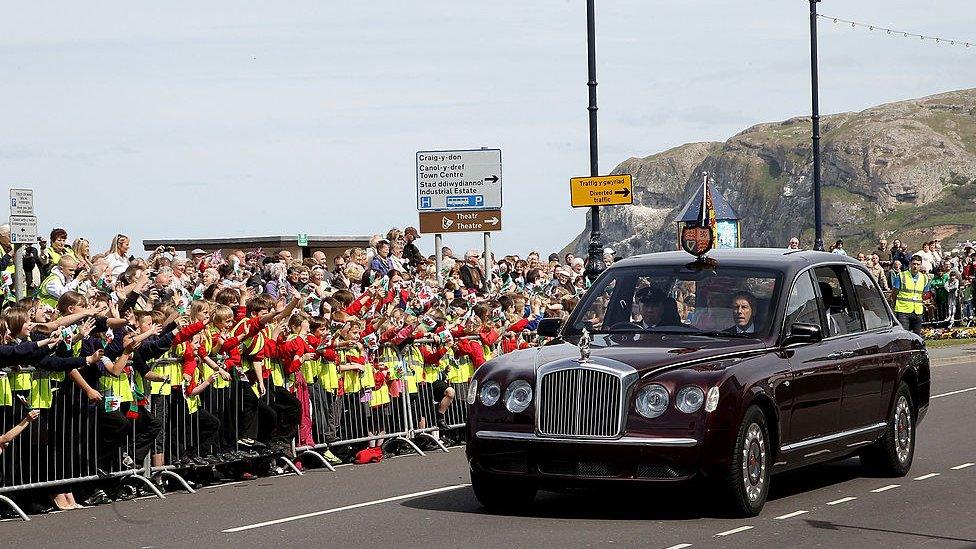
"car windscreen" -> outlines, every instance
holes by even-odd
[[[596,333],[705,333],[721,337],[765,337],[770,331],[782,282],[782,274],[775,271],[749,268],[715,266],[701,267],[696,264],[659,266],[638,266],[612,269],[605,273],[587,293],[573,314],[565,331],[566,335],[577,334],[585,327]]]

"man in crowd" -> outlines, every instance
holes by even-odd
[[[895,303],[895,308],[896,317],[903,327],[915,333],[920,334],[923,314],[923,295],[931,289],[929,278],[922,270],[922,258],[916,255],[911,258],[908,270],[900,272],[898,276],[892,279],[892,290]]]
[[[420,238],[419,232],[415,227],[409,226],[404,231],[403,235],[405,242],[403,252],[403,256],[406,260],[409,268],[415,271],[420,264],[424,260],[423,256],[414,242]]]
[[[460,269],[460,276],[465,288],[479,292],[483,290],[485,274],[480,263],[480,254],[475,250],[469,250],[465,255],[465,262]]]

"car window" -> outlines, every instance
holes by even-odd
[[[569,330],[579,330],[587,323],[601,331],[635,330],[674,333],[719,332],[732,334],[767,334],[775,307],[780,280],[776,272],[759,269],[719,266],[709,269],[693,268],[686,265],[658,265],[615,269],[605,275],[588,291],[569,324]]]
[[[852,298],[849,288],[844,279],[844,274],[847,270],[842,266],[816,267],[815,273],[826,315],[828,325],[824,333],[828,336],[842,335],[862,331],[862,316],[860,308]]]
[[[876,285],[869,275],[857,268],[850,268],[849,272],[854,292],[861,306],[867,330],[890,326],[891,322],[888,310],[885,305],[885,301]]]
[[[810,272],[805,272],[797,278],[791,291],[786,310],[786,320],[785,325],[787,330],[794,324],[801,323],[822,326],[820,309]]]
[[[582,320],[588,322],[595,327],[600,327],[610,305],[611,298],[614,294],[614,290],[616,286],[616,279],[610,279],[609,283],[598,293],[594,297],[586,307],[582,315]]]

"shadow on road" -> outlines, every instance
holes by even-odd
[[[703,518],[724,518],[728,517],[715,493],[702,483],[646,485],[642,487],[625,486],[555,492],[540,492],[532,506],[527,509],[500,513],[507,516],[601,520],[693,520]],[[853,458],[774,476],[769,501],[780,499],[838,484],[863,476],[859,460]],[[411,499],[399,504],[406,507],[434,511],[479,514],[487,514],[475,497],[473,491],[469,488]]]
[[[908,536],[922,537],[934,540],[941,540],[965,542],[976,545],[976,539],[959,538],[932,534],[899,530],[885,529],[862,526],[843,524],[826,521],[811,520],[807,519],[806,523],[815,528],[829,530],[839,530],[844,529],[871,532],[898,534]]]

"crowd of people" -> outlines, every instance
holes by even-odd
[[[906,327],[918,333],[922,323],[951,327],[959,325],[968,327],[976,323],[974,316],[974,284],[976,280],[976,242],[963,242],[949,250],[944,250],[940,239],[922,242],[919,249],[915,251],[899,239],[893,239],[890,245],[887,239],[881,238],[873,250],[849,253],[845,250],[843,240],[836,240],[828,250],[832,253],[854,257],[863,264],[877,281],[882,290],[889,292],[895,311],[898,316],[898,291],[906,288],[906,275],[911,277],[907,284],[920,284],[922,314],[898,317]],[[794,236],[789,243],[789,248],[800,249],[800,240]]]
[[[146,257],[133,256],[129,237],[118,233],[105,251],[95,251],[83,237],[69,243],[69,233],[60,227],[26,251],[27,297],[17,300],[13,290],[14,252],[7,227],[0,227],[3,309],[0,318],[0,487],[80,477],[94,477],[77,501],[67,486],[49,488],[50,503],[62,510],[112,500],[125,488],[115,474],[150,464],[194,468],[190,475],[245,478],[274,473],[275,456],[294,456],[293,447],[316,449],[324,461],[368,463],[384,459],[383,435],[402,412],[390,400],[407,395],[414,404],[414,424],[439,430],[439,436],[450,437],[449,411],[475,369],[494,355],[532,346],[534,328],[543,317],[566,317],[587,286],[582,260],[571,256],[511,255],[490,260],[488,273],[478,250],[458,256],[444,247],[441,272],[417,247],[418,231],[412,227],[375,236],[367,248],[351,248],[329,259],[320,250],[300,261],[287,250],[206,252],[196,249],[183,257],[170,247],[159,247]],[[16,444],[23,431],[31,432],[30,443]],[[152,479],[162,490],[166,480],[159,474]],[[615,259],[608,248],[607,265]],[[333,446],[353,439],[357,444]],[[55,421],[74,416],[80,421]]]

